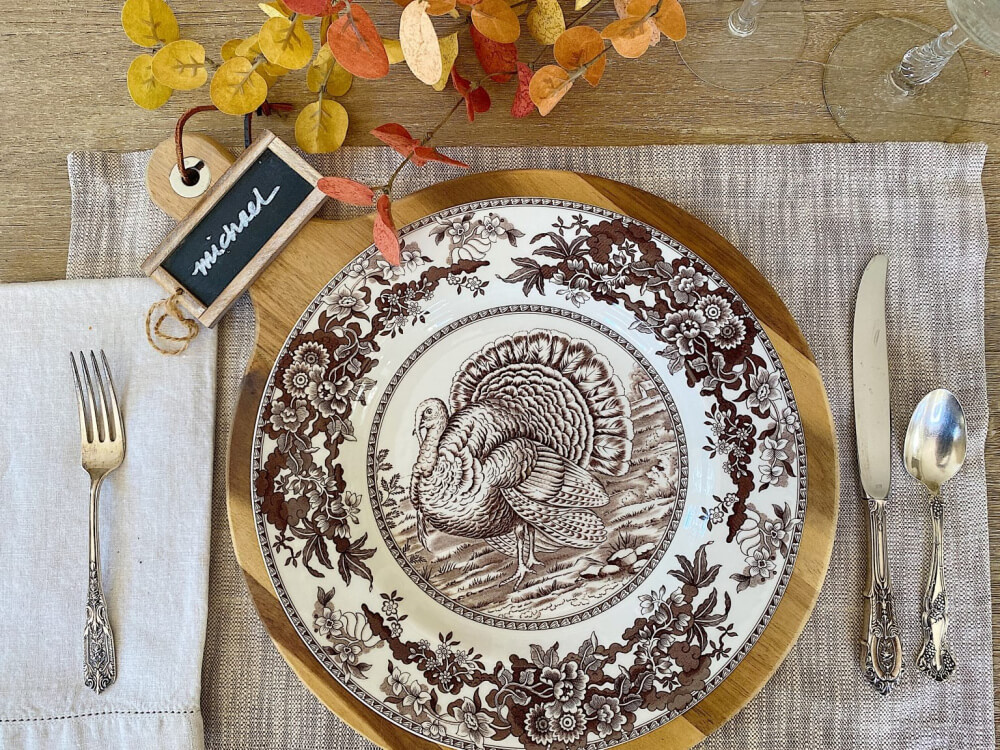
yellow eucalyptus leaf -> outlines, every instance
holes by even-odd
[[[306,72],[306,80],[307,88],[313,93],[318,93],[332,67],[336,63],[330,48],[324,44],[320,48],[316,55],[311,62]]]
[[[242,115],[255,110],[265,101],[268,90],[268,85],[264,77],[255,69],[254,64],[245,58],[237,56],[222,64],[213,76],[210,88],[211,100],[222,112],[235,115]]]
[[[258,3],[260,10],[270,17],[282,17],[287,18],[289,14],[285,12],[285,8],[283,7],[283,3],[274,2],[266,3]]]
[[[129,39],[140,46],[150,48],[173,42],[179,38],[179,31],[176,19],[171,9],[164,0],[126,0],[122,8],[121,17],[122,27]]]
[[[143,108],[153,110],[159,108],[168,101],[172,93],[172,89],[158,82],[154,77],[152,71],[152,55],[144,54],[136,57],[129,66],[127,73],[127,86],[130,96],[136,104]]]
[[[265,58],[261,63],[259,70],[261,70],[276,78],[286,75],[290,72],[287,68],[268,62]]]
[[[324,153],[337,150],[342,144],[346,136],[349,120],[346,108],[329,98],[307,104],[298,115],[295,125],[295,135],[298,146],[307,153]]]
[[[442,61],[442,71],[441,76],[437,82],[432,85],[434,91],[442,91],[447,85],[451,71],[457,58],[459,50],[459,42],[458,33],[456,32],[439,39]]]
[[[579,11],[587,7],[593,0],[575,0],[575,10]]]
[[[442,65],[442,57],[440,45],[432,22],[427,12],[428,4],[427,0],[413,0],[403,10],[400,16],[400,44],[406,61],[412,73],[421,81],[429,85],[435,85],[441,77]]]
[[[403,53],[400,41],[395,39],[382,38],[383,45],[385,49],[390,65],[400,63],[405,59]]]
[[[537,0],[535,7],[527,14],[526,25],[532,37],[542,45],[552,45],[566,29],[564,16],[558,0]]]
[[[353,83],[354,76],[336,61],[332,72],[327,81],[327,93],[331,96],[337,97],[345,95],[350,89]]]
[[[329,47],[324,44],[320,48],[311,62],[306,72],[306,84],[308,89],[313,93],[318,93],[326,78],[327,74],[335,63],[332,53]]]
[[[222,45],[221,50],[221,55],[222,61],[226,61],[238,55],[237,50],[243,42],[243,40],[239,38],[229,40]]]
[[[207,81],[208,74],[205,65],[205,51],[203,45],[190,40],[178,40],[165,45],[153,56],[152,71],[157,81],[170,88],[177,90],[191,90],[199,88]]]
[[[306,74],[307,89],[316,94],[326,81],[326,93],[335,97],[345,95],[353,83],[353,75],[339,64],[334,58],[328,46],[323,45],[310,65]]]
[[[314,43],[312,36],[306,31],[302,18],[297,18],[294,22],[282,16],[267,19],[263,25],[259,34],[260,49],[269,62],[295,71],[307,65],[313,56]]]
[[[253,59],[261,52],[259,44],[259,34],[254,34],[244,40],[236,49],[236,55],[242,57],[249,59]]]

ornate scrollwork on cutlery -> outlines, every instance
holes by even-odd
[[[100,581],[97,565],[92,561],[90,565],[84,639],[85,665],[84,664],[85,685],[99,694],[116,681],[116,662],[114,641],[104,596]]]
[[[940,497],[933,497],[930,504],[934,534],[931,567],[926,591],[924,596],[922,618],[923,642],[916,662],[919,669],[937,681],[944,681],[954,672],[955,663],[947,643],[948,620],[946,596],[943,577],[943,555],[942,532],[943,511]]]
[[[902,652],[899,628],[896,623],[893,597],[886,554],[884,501],[869,499],[869,528],[872,547],[871,551],[868,589],[866,593],[869,603],[869,610],[867,614],[867,635],[865,643],[865,676],[879,694],[887,695],[896,684],[902,669]]]

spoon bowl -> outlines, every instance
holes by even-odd
[[[903,451],[905,468],[913,477],[924,484],[933,495],[939,494],[941,488],[963,465],[966,454],[966,427],[963,409],[954,394],[944,389],[938,389],[929,393],[920,401],[911,418],[907,432]]]

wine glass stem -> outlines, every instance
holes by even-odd
[[[954,24],[952,27],[925,44],[914,47],[906,52],[901,61],[889,74],[890,81],[903,95],[916,95],[924,85],[935,79],[957,51],[970,38]]]
[[[741,6],[732,12],[729,17],[728,22],[729,32],[736,36],[743,37],[750,36],[756,30],[757,24],[757,17],[763,7],[765,0],[744,0]]]

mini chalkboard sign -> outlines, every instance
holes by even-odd
[[[222,176],[198,205],[142,264],[142,270],[171,294],[178,294],[179,303],[205,326],[212,326],[244,290],[248,288],[300,228],[315,214],[326,196],[315,186],[321,175],[272,133],[265,131]]]

